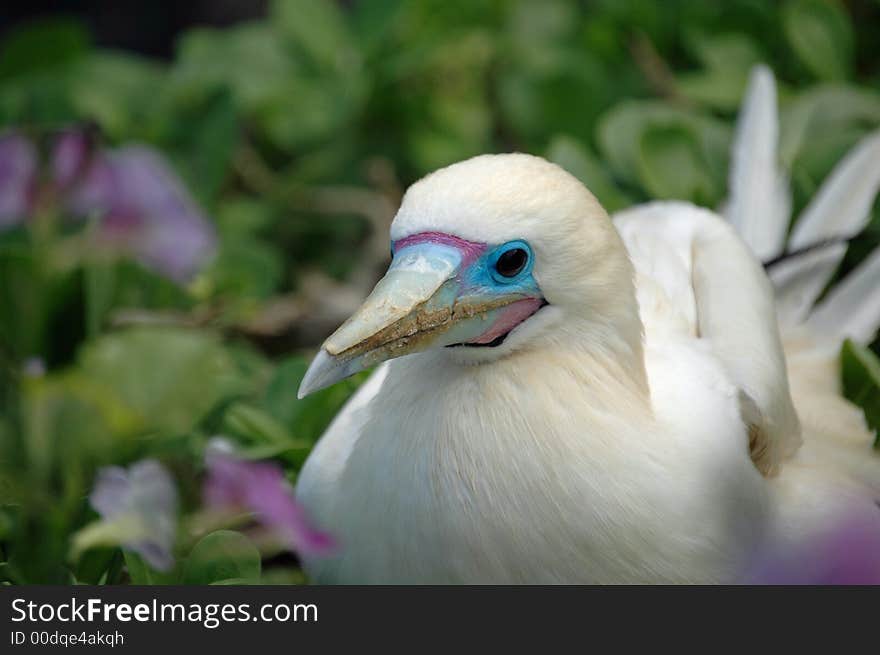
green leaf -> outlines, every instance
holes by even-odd
[[[146,59],[126,53],[99,51],[80,60],[70,74],[69,91],[71,103],[81,118],[96,122],[105,133],[114,139],[131,139],[134,135],[142,137],[155,116],[155,110],[164,93],[167,72],[159,65]]]
[[[740,104],[751,68],[761,60],[761,56],[751,38],[740,34],[723,34],[710,36],[700,35],[691,38],[690,47],[705,66],[703,71],[683,73],[676,77],[676,87],[683,96],[698,103],[725,110],[735,110]]]
[[[22,402],[25,414],[24,444],[28,475],[31,483],[35,485],[52,475],[61,477],[67,486],[66,491],[75,497],[88,492],[84,487],[90,477],[93,466],[118,461],[130,454],[131,438],[140,424],[140,417],[105,386],[78,371],[74,370],[63,374],[49,375],[29,381],[23,390]],[[29,490],[37,493],[38,487]]]
[[[713,71],[748,72],[761,58],[757,47],[751,36],[738,33],[709,34],[693,34],[688,43],[689,48],[700,60],[705,68]]]
[[[240,402],[229,407],[224,415],[224,426],[230,431],[256,444],[270,444],[288,446],[294,441],[288,430],[276,419],[259,408]]]
[[[12,31],[0,44],[0,79],[26,75],[67,66],[86,53],[90,46],[90,38],[88,30],[77,21],[56,18],[36,21]]]
[[[843,391],[846,397],[863,409],[868,427],[876,433],[874,448],[880,448],[880,359],[869,349],[850,340],[846,340],[842,348],[841,357]]]
[[[185,108],[175,107],[173,113],[168,116],[161,135],[157,140],[172,157],[178,170],[197,199],[204,205],[211,205],[220,191],[223,183],[229,174],[232,157],[238,142],[239,131],[234,100],[228,89],[221,89]]]
[[[286,226],[293,224],[288,215],[277,211],[274,205],[257,199],[237,196],[227,199],[225,195],[217,210],[217,220],[220,239],[218,252],[199,278],[199,296],[206,299],[215,299],[223,307],[223,323],[247,323],[260,313],[264,306],[262,302],[277,292],[285,280],[285,255],[297,260],[296,255],[282,251],[282,240],[272,228],[273,223],[283,214]]]
[[[730,127],[714,119],[699,113],[677,109],[656,101],[626,101],[614,107],[600,119],[598,127],[598,140],[603,154],[610,165],[616,177],[624,181],[648,187],[648,183],[645,178],[646,166],[659,156],[664,156],[661,150],[662,142],[655,145],[645,161],[643,139],[646,132],[658,127],[661,132],[673,128],[679,133],[688,132],[691,136],[682,138],[689,143],[688,148],[697,148],[703,171],[715,192],[724,187],[732,133]],[[651,170],[647,172],[652,184],[664,188],[672,187],[657,176],[670,173]],[[688,184],[679,186],[690,188],[709,188],[704,180],[696,185],[693,178]],[[670,139],[662,135],[649,138],[669,143]],[[713,197],[702,200],[712,206],[719,198]],[[671,155],[665,146],[666,155]]]
[[[139,414],[145,425],[161,430],[180,433],[188,431],[219,401],[243,392],[249,387],[241,377],[233,360],[216,337],[209,333],[171,328],[142,327],[107,335],[89,344],[80,355],[81,371],[91,380],[104,386],[111,395],[117,397]]]
[[[653,126],[645,131],[640,142],[639,175],[641,180],[650,194],[655,198],[666,199],[692,200],[699,203],[710,204],[717,194],[711,178],[706,172],[706,165],[701,156],[697,139],[693,132],[680,126]]]
[[[358,40],[366,52],[377,47],[381,47],[387,36],[399,22],[399,18],[406,3],[402,0],[372,0],[368,2],[359,2],[350,7],[349,11],[355,28],[357,32]]]
[[[831,131],[824,131],[812,134],[809,140],[805,142],[792,167],[801,176],[806,175],[812,182],[815,190],[845,154],[850,151],[867,132],[863,127],[852,125],[845,125]]]
[[[46,294],[46,278],[37,249],[23,239],[21,243],[11,243],[0,249],[0,298],[0,343],[16,358],[21,360],[36,353],[44,352],[49,309]],[[18,230],[0,234],[6,237],[17,236]]]
[[[224,586],[231,586],[250,585],[261,584],[261,580],[258,578],[227,578],[229,579],[220,580],[210,583],[211,585]]]
[[[847,78],[851,70],[854,38],[852,26],[848,16],[839,4],[832,0],[788,0],[782,11],[783,28],[787,41],[806,68],[820,79],[831,80],[839,80]]]
[[[346,23],[344,15],[336,3],[325,0],[275,0],[271,6],[270,14],[272,22],[315,63],[321,68],[330,70],[359,66],[354,39]]]
[[[543,143],[554,133],[563,132],[586,142],[591,138],[595,120],[600,111],[609,104],[617,88],[600,62],[588,52],[573,46],[555,53],[553,61],[542,64],[533,64],[537,70],[530,70],[529,64],[518,61],[500,75],[497,94],[504,121],[531,142]]]
[[[283,423],[266,411],[245,403],[235,403],[224,412],[222,430],[225,435],[236,438],[240,441],[235,450],[240,457],[251,460],[260,460],[279,458],[298,468],[303,464],[313,444],[313,440],[295,438],[287,424]]]
[[[112,304],[113,308],[128,308],[137,307],[147,309],[180,310],[185,311],[191,307],[192,297],[189,290],[147,268],[138,262],[127,258],[118,258],[116,262],[114,274],[116,278],[114,299]]]
[[[205,535],[193,548],[184,566],[183,579],[184,584],[210,584],[243,579],[254,581],[259,579],[261,571],[261,560],[260,553],[250,540],[241,533],[227,530],[221,530]]]
[[[114,293],[116,268],[113,262],[95,259],[86,262],[84,270],[85,299],[86,303],[86,333],[91,338],[98,336],[106,316],[111,306]]]
[[[276,99],[287,90],[288,80],[301,76],[300,65],[290,56],[281,37],[267,25],[262,23],[246,23],[227,30],[199,28],[185,33],[178,43],[177,54],[171,76],[171,87],[176,100],[187,103],[226,86],[231,90],[238,106],[248,113],[254,112]]]
[[[252,236],[268,228],[276,217],[276,212],[263,201],[253,197],[243,195],[225,196],[223,202],[216,210],[216,220],[219,231],[223,234],[239,239],[244,236]]]
[[[245,23],[230,29],[199,29],[188,32],[180,40],[177,59],[172,70],[170,91],[175,107],[197,107],[204,98],[223,88],[230,89],[236,108],[249,120],[257,133],[282,149],[290,149],[335,135],[344,123],[354,115],[366,96],[367,87],[358,67],[344,66],[340,69],[331,71],[313,71],[307,61],[302,60],[281,33],[269,23]]]
[[[266,391],[266,405],[271,414],[288,426],[293,424],[302,407],[296,396],[297,389],[308,368],[308,361],[302,357],[291,357],[282,362],[277,368],[275,374]]]
[[[266,406],[270,413],[289,427],[295,437],[313,442],[317,440],[347,400],[370,373],[363,372],[300,400],[296,396],[297,389],[309,363],[301,357],[294,357],[287,360],[280,365],[266,392]]]
[[[267,138],[280,148],[291,149],[305,145],[313,145],[320,140],[329,138],[341,128],[358,107],[363,89],[357,84],[348,85],[330,78],[319,80],[304,78],[292,78],[287,81],[282,91],[257,112],[254,118]]]
[[[139,541],[145,537],[145,528],[143,522],[138,519],[129,517],[124,517],[111,520],[96,520],[77,531],[71,538],[71,557],[75,560],[79,560],[84,553],[92,549],[110,547]]]
[[[106,548],[94,548],[83,554],[80,558],[75,568],[74,573],[76,580],[81,583],[93,585],[100,584],[105,575],[111,567],[115,559],[120,556],[120,551],[116,548],[104,547]]]
[[[238,297],[253,309],[254,300],[266,298],[276,291],[282,280],[284,266],[283,255],[277,246],[264,240],[249,236],[231,235],[223,235],[219,253],[211,265],[207,275],[212,284],[212,292],[223,297],[225,301]]]
[[[90,42],[88,31],[79,22],[63,19],[47,19],[27,23],[9,32],[0,44],[0,123],[20,123],[39,128],[53,129],[77,119],[77,113],[72,105],[68,90],[71,74],[79,61],[88,53]]]
[[[51,130],[79,119],[79,115],[71,105],[66,76],[63,71],[50,70],[36,72],[27,76],[12,78],[0,85],[0,123],[5,124],[17,123],[41,129]]]
[[[780,156],[785,165],[790,167],[802,150],[809,147],[811,141],[818,135],[832,136],[837,132],[854,128],[867,130],[880,125],[880,93],[872,89],[841,84],[820,84],[812,87],[800,94],[791,102],[783,106],[781,113]]]
[[[576,177],[591,191],[608,211],[612,212],[626,207],[632,204],[632,200],[620,191],[598,160],[587,148],[578,141],[568,136],[558,135],[551,142],[546,155],[549,160],[559,165]]]
[[[174,572],[166,573],[157,571],[148,565],[139,554],[127,550],[123,550],[124,558],[131,584],[138,585],[165,585],[176,583]]]

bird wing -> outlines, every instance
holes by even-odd
[[[787,464],[783,475],[776,478],[780,523],[804,537],[812,526],[827,526],[828,519],[866,503],[870,511],[880,492],[880,459],[869,455],[874,437],[865,422],[863,411],[843,398],[840,387],[839,350],[845,337],[867,345],[880,327],[880,249],[875,249],[856,270],[826,291],[846,252],[845,239],[863,231],[871,217],[871,206],[880,187],[880,130],[865,136],[835,167],[795,222],[786,248],[779,239],[788,229],[788,217],[778,212],[779,202],[769,191],[775,186],[788,197],[784,173],[777,168],[778,126],[774,82],[771,72],[760,66],[753,74],[740,112],[731,157],[730,197],[724,214],[757,256],[769,259],[768,274],[774,286],[792,397],[801,426],[804,445]],[[864,486],[859,492],[851,490],[854,482]]]
[[[683,202],[658,202],[639,206],[617,214],[614,219],[635,267],[637,295],[647,343],[658,342],[673,334],[693,338],[695,346],[708,347],[740,394],[740,413],[749,433],[752,457],[760,471],[767,474],[775,471],[782,459],[794,452],[800,443],[798,420],[790,397],[784,357],[776,317],[772,288],[760,264],[730,226],[714,213]]]

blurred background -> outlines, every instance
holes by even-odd
[[[816,0],[695,2],[684,0],[412,0],[202,0],[185,3],[57,0],[0,6],[0,582],[302,582],[293,551],[306,547],[301,533],[279,539],[277,525],[257,525],[241,512],[258,509],[204,457],[213,447],[284,497],[311,445],[362,377],[297,402],[295,391],[313,348],[359,304],[388,263],[388,228],[405,187],[436,168],[479,153],[518,150],[546,156],[585,181],[610,212],[652,198],[686,199],[714,209],[724,202],[734,121],[751,66],[763,61],[775,71],[779,85],[782,164],[790,171],[796,217],[840,157],[880,123],[880,1]],[[875,426],[880,420],[880,364],[867,349],[854,360],[857,397]],[[880,209],[875,204],[873,221],[850,248],[839,274],[852,270],[880,240]],[[307,530],[290,514],[285,525]]]

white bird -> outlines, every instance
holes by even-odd
[[[871,506],[880,495],[880,459],[870,452],[871,437],[858,410],[843,399],[817,346],[839,338],[841,329],[823,341],[798,325],[800,339],[786,335],[792,353],[802,346],[808,363],[791,369],[791,392],[771,284],[753,253],[719,215],[681,202],[654,203],[619,213],[613,222],[588,189],[565,171],[535,156],[483,155],[437,171],[409,188],[392,226],[393,264],[359,311],[328,338],[302,382],[301,396],[387,359],[335,419],[306,462],[296,492],[319,525],[336,535],[341,547],[332,558],[307,560],[306,569],[316,582],[375,583],[590,583],[735,581],[761,545],[803,539],[844,509]],[[874,331],[879,318],[861,314],[856,320],[861,335]],[[841,303],[859,290],[840,288]],[[772,236],[781,248],[777,230],[748,232]]]

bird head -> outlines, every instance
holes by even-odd
[[[300,385],[300,398],[382,361],[440,347],[452,358],[464,363],[489,362],[531,346],[538,346],[565,321],[610,322],[620,306],[633,297],[631,266],[617,232],[599,202],[575,177],[541,158],[523,154],[482,155],[436,171],[409,187],[391,227],[392,264],[361,307],[326,340]]]

